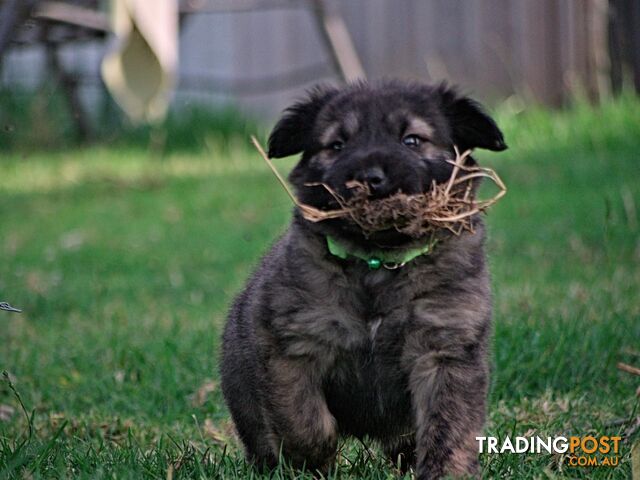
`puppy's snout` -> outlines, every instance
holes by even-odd
[[[358,173],[355,177],[356,181],[367,184],[374,193],[383,193],[387,186],[388,180],[384,170],[379,166],[371,166]]]
[[[407,194],[418,193],[421,187],[421,176],[416,166],[420,166],[420,162],[416,162],[414,154],[409,154],[398,148],[393,148],[382,144],[379,148],[364,149],[360,152],[356,152],[344,157],[343,161],[336,162],[336,168],[332,172],[333,178],[328,178],[327,183],[331,185],[347,199],[355,192],[350,187],[350,182],[354,181],[368,186],[370,199],[378,199],[387,197],[401,191]]]

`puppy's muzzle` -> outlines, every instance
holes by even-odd
[[[390,194],[391,192],[387,190],[390,183],[383,168],[379,166],[371,166],[359,172],[355,176],[355,180],[368,186],[373,195],[378,196],[384,196]]]
[[[415,168],[416,162],[402,153],[391,149],[377,149],[367,152],[359,152],[358,156],[353,156],[343,163],[342,185],[338,187],[340,191],[346,186],[348,191],[349,182],[354,181],[368,186],[370,197],[375,199],[387,197],[400,191],[410,194],[420,192],[420,175]]]

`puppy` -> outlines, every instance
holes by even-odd
[[[267,254],[231,308],[223,337],[221,372],[223,393],[249,459],[261,466],[274,467],[280,454],[295,466],[326,471],[334,461],[339,435],[365,436],[379,443],[392,463],[414,468],[418,479],[478,474],[477,437],[483,427],[488,380],[487,346],[490,333],[491,305],[488,273],[483,250],[484,230],[481,218],[473,218],[474,233],[451,234],[439,233],[434,247],[431,238],[412,238],[393,229],[367,234],[346,218],[311,223],[295,211],[289,228]],[[434,86],[396,81],[360,83],[341,88],[317,87],[305,99],[287,109],[269,137],[269,157],[276,158],[303,153],[289,177],[301,202],[324,210],[338,208],[334,197],[317,183],[325,184],[345,198],[350,198],[348,183],[354,180],[368,185],[372,198],[383,198],[399,191],[411,195],[428,191],[433,182],[444,182],[451,176],[455,144],[461,151],[477,147],[501,152],[506,146],[500,129],[478,104],[445,85]]]

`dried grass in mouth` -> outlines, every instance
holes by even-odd
[[[440,184],[433,183],[432,188],[421,194],[408,195],[400,192],[381,199],[369,199],[370,191],[367,185],[357,182],[350,182],[345,186],[353,190],[353,195],[347,200],[325,184],[309,184],[309,186],[322,186],[334,197],[340,208],[329,210],[323,210],[301,203],[295,196],[274,166],[256,139],[251,137],[254,145],[305,218],[313,223],[329,219],[346,218],[359,226],[366,235],[379,231],[393,229],[415,238],[432,235],[441,230],[447,230],[456,235],[466,231],[473,232],[472,218],[475,214],[483,212],[506,194],[506,187],[498,175],[492,169],[476,166],[466,166],[465,162],[472,150],[461,153],[455,146],[456,159],[450,162],[454,167],[448,181]],[[499,189],[495,195],[487,199],[481,200],[475,198],[474,182],[482,178],[489,178]]]

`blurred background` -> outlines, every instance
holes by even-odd
[[[432,81],[449,80],[492,105],[507,99],[556,107],[564,106],[577,97],[598,101],[620,93],[625,88],[640,90],[640,6],[636,0],[426,0],[351,0],[347,1],[283,0],[163,0],[160,4],[172,3],[178,32],[163,30],[152,33],[165,36],[177,59],[170,67],[174,89],[170,111],[179,112],[196,109],[235,108],[248,117],[269,121],[308,86],[316,82],[367,77],[397,76]],[[0,1],[0,85],[3,97],[1,113],[8,124],[8,97],[23,105],[26,96],[45,96],[31,110],[44,109],[55,91],[63,108],[71,111],[75,124],[75,136],[81,140],[104,137],[110,127],[119,124],[118,111],[113,108],[99,68],[112,41],[107,2],[92,0],[47,1],[25,0],[4,0]],[[132,0],[139,10],[131,16],[152,19],[157,11]],[[31,113],[45,121],[40,113]],[[5,144],[11,141],[3,134]]]
[[[481,455],[483,478],[550,478],[621,479],[640,478],[640,391],[637,373],[640,363],[640,0],[111,0],[0,0],[0,298],[23,313],[0,307],[0,407],[0,478],[313,478],[282,466],[270,476],[261,477],[245,463],[218,386],[218,348],[228,306],[272,241],[287,228],[292,203],[248,141],[251,133],[264,141],[279,113],[316,81],[339,83],[359,78],[401,77],[430,82],[447,80],[486,105],[505,135],[508,151],[473,153],[480,163],[495,169],[508,186],[508,195],[488,211],[488,251],[494,299],[493,367],[487,435],[621,435],[618,467],[569,469],[563,456]],[[341,443],[336,478],[394,479],[398,472],[377,450],[349,441]],[[275,162],[283,175],[296,159]]]

